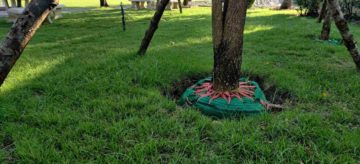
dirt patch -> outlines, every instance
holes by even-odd
[[[4,159],[3,159],[5,163],[16,163],[17,159],[17,158],[15,154],[15,149],[16,149],[14,141],[11,135],[5,135],[2,141],[2,145],[0,145],[0,148],[6,151],[7,153]]]
[[[284,91],[277,88],[276,85],[266,82],[266,78],[258,75],[256,75],[249,73],[244,73],[243,76],[249,78],[249,80],[257,82],[259,85],[263,90],[266,96],[267,100],[269,100],[271,103],[280,105],[286,107],[294,104],[295,100],[295,96],[289,92],[288,91]],[[178,100],[187,88],[191,86],[200,80],[210,76],[212,74],[206,73],[197,73],[199,74],[194,74],[183,78],[172,83],[171,87],[168,88],[162,91],[163,95],[171,99]],[[275,109],[271,110],[274,112],[278,112],[283,110],[279,108],[280,109]]]

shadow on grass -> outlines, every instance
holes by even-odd
[[[151,15],[140,16],[138,13],[151,11],[129,12],[131,18],[126,32],[121,31],[119,11],[106,10],[100,13],[92,11],[76,14],[70,14],[53,24],[39,30],[3,87],[10,88],[5,91],[1,88],[0,99],[1,108],[0,123],[3,127],[0,138],[4,141],[8,135],[20,148],[15,150],[24,159],[47,158],[52,155],[61,158],[57,153],[74,159],[73,154],[89,159],[96,158],[92,155],[118,151],[112,145],[121,145],[128,140],[132,140],[127,147],[134,148],[133,140],[139,140],[138,134],[148,135],[154,123],[165,121],[174,114],[174,103],[162,97],[160,90],[170,86],[176,79],[200,72],[211,72],[212,67],[211,22],[210,15],[178,15],[168,18],[173,12],[166,14],[151,44],[147,55],[142,57],[134,56],[149,22]],[[245,44],[243,70],[266,78],[270,84],[275,84],[280,91],[289,91],[297,96],[300,105],[311,112],[315,112],[323,108],[335,108],[344,104],[350,109],[355,111],[359,105],[357,92],[359,88],[358,81],[359,77],[354,77],[353,67],[348,67],[345,59],[335,56],[335,52],[344,52],[340,49],[332,48],[334,57],[329,57],[318,48],[327,51],[328,47],[306,42],[305,35],[316,27],[311,19],[301,20],[294,15],[279,15],[249,17],[246,29],[254,31],[245,35]],[[155,122],[149,122],[150,128],[140,123],[149,117],[154,117]],[[36,157],[27,154],[33,145],[39,146],[34,151],[38,153]],[[40,67],[53,61],[57,62],[48,69]],[[320,126],[321,118],[318,124],[310,122],[306,129],[312,129],[312,125]],[[30,77],[40,68],[47,69],[37,74],[35,78]],[[168,135],[164,132],[160,137],[173,139],[173,134]],[[283,135],[282,137],[292,142],[293,131],[289,136]],[[341,63],[335,67],[332,63],[339,58]],[[195,116],[191,113],[186,122],[191,122]],[[123,135],[122,129],[129,138],[115,138]],[[281,129],[287,132],[293,130],[287,126]],[[108,127],[121,130],[111,133]],[[128,122],[115,124],[128,118]],[[299,128],[298,123],[292,127]],[[277,135],[283,134],[274,130]],[[199,75],[206,77],[207,73]],[[328,105],[337,102],[335,106]],[[319,138],[320,134],[312,138]],[[294,118],[300,113],[295,113]],[[325,148],[319,147],[326,152]]]
[[[121,32],[120,24],[113,23],[119,19],[118,11],[110,10],[106,10],[102,12],[91,12],[69,15],[55,24],[40,30],[38,34],[31,43],[29,47],[36,52],[46,48],[52,49],[46,53],[54,54],[71,53],[62,64],[57,65],[53,70],[47,70],[45,74],[41,74],[36,78],[21,84],[16,84],[18,87],[14,90],[8,91],[6,95],[17,92],[16,90],[24,90],[35,81],[51,81],[51,76],[55,75],[66,79],[70,79],[75,75],[80,79],[96,79],[97,75],[103,73],[102,70],[118,68],[110,63],[115,63],[123,66],[117,67],[125,72],[131,72],[131,68],[127,67],[126,63],[136,63],[145,59],[133,57],[136,51],[149,22],[148,17],[135,21],[129,21],[128,26],[129,31]],[[205,59],[210,62],[206,69],[211,68],[211,39],[210,37],[211,33],[210,26],[202,26],[206,24],[210,25],[210,15],[194,15],[186,16],[182,15],[174,16],[170,19],[165,14],[164,19],[169,19],[166,21],[162,21],[148,52],[151,54],[155,52],[171,58],[173,52],[180,50],[186,53],[192,53],[191,51],[198,49],[209,49],[199,56],[207,58]],[[255,44],[268,44],[266,43],[256,43],[258,39],[267,40],[273,40],[279,30],[289,34],[293,32],[284,26],[285,23],[276,24],[273,22],[286,22],[290,21],[294,22],[298,21],[295,16],[278,14],[279,15],[249,17],[247,21],[247,29],[260,26],[268,26],[272,29],[261,30],[245,35],[245,53],[244,57],[257,53],[249,49],[262,48]],[[129,85],[136,83],[141,86],[156,87],[165,87],[170,84],[162,83],[163,80],[170,82],[176,80],[179,76],[163,76],[161,71],[159,80],[149,80],[154,83],[148,84],[146,80],[138,80],[142,77],[130,78]],[[95,71],[91,78],[86,74],[76,74],[76,72],[70,73],[68,69],[69,63],[76,66],[78,71],[85,72],[89,69]],[[26,59],[31,61],[36,58],[36,61],[44,62],[53,58],[53,56],[43,55],[32,55]],[[204,41],[200,43],[194,43],[186,44],[190,41],[188,40],[205,37]],[[142,14],[152,12],[153,11],[133,11],[130,15]],[[94,60],[89,62],[93,65],[81,65],[83,61]],[[72,81],[66,81],[66,86],[72,88]],[[249,63],[245,60],[245,71],[251,72],[246,63]],[[166,71],[166,65],[161,65],[160,70]],[[128,53],[124,54],[120,50],[128,49]],[[57,87],[48,82],[49,88]],[[90,53],[88,58],[82,53]],[[183,75],[185,72],[179,71],[177,74]],[[193,55],[186,55],[183,57],[193,57]],[[100,62],[96,61],[98,57],[101,58]],[[142,69],[140,64],[137,69]],[[285,42],[293,40],[291,38]],[[105,72],[110,74],[115,72]],[[195,51],[197,54],[202,52]],[[175,68],[170,70],[177,71]],[[30,49],[28,53],[33,52]],[[275,54],[276,57],[281,54]],[[251,45],[247,43],[255,43]],[[64,74],[63,70],[67,70]]]

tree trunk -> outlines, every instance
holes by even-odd
[[[42,23],[46,18],[52,9],[57,5],[59,0],[32,0],[25,10],[23,14],[19,17],[11,28],[9,33],[8,33],[0,47],[0,87],[3,82],[12,68],[15,64],[17,60],[21,55],[26,46]]]
[[[338,29],[341,34],[343,41],[354,61],[358,70],[360,70],[360,53],[357,46],[352,34],[351,34],[347,23],[342,12],[339,3],[336,1],[338,0],[328,0],[328,6],[331,11],[333,18]]]
[[[22,7],[22,1],[21,0],[17,0],[17,7]]]
[[[16,7],[17,5],[16,4],[16,0],[11,0],[11,7]]]
[[[8,1],[9,0],[3,0],[4,5],[7,10],[9,7],[10,7]]]
[[[179,10],[181,14],[182,12],[182,5],[181,0],[178,0]]]
[[[284,0],[281,5],[280,8],[281,9],[291,9],[292,5],[292,0]]]
[[[100,7],[109,7],[109,6],[107,2],[107,0],[100,0]]]
[[[326,13],[324,20],[322,29],[321,34],[319,39],[322,40],[329,40],[330,36],[329,38],[331,30],[331,10],[330,10],[326,7],[328,9],[325,9]]]
[[[213,39],[214,49],[214,62],[213,83],[215,91],[230,91],[239,87],[240,70],[241,66],[243,45],[243,40],[245,21],[246,20],[247,0],[225,0],[223,6],[221,0],[212,0]]]
[[[187,6],[191,0],[184,0],[183,3],[184,6]]]
[[[127,30],[126,29],[126,26],[125,13],[122,2],[120,6],[121,10],[122,20],[123,31]]]
[[[161,18],[166,7],[169,2],[169,0],[161,0],[157,6],[157,9],[152,19],[149,27],[147,31],[146,32],[141,44],[140,48],[137,53],[139,55],[143,55],[145,54],[150,43],[156,30],[157,30],[159,22],[160,22]]]
[[[25,0],[25,7],[28,6],[30,0]]]
[[[324,18],[326,15],[328,10],[327,7],[327,0],[323,0],[322,6],[319,16],[318,22],[321,23],[322,19],[324,19]]]

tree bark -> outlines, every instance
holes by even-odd
[[[329,10],[326,6],[325,12],[326,10],[326,14],[324,20],[322,29],[321,34],[319,38],[321,40],[329,40],[330,36],[331,28],[331,10]]]
[[[166,7],[169,2],[169,0],[161,0],[157,6],[157,9],[152,19],[149,27],[145,34],[144,38],[143,39],[140,47],[137,53],[139,55],[143,55],[145,54],[150,43],[152,39],[154,34],[157,29],[162,16]]]
[[[215,91],[230,91],[235,89],[239,87],[240,70],[241,66],[243,45],[243,39],[246,16],[247,4],[246,0],[225,0],[222,8],[221,0],[213,0],[213,8],[212,6],[213,13],[212,17],[213,21],[213,34],[214,54],[214,58],[213,83]]]
[[[25,10],[23,14],[19,17],[11,28],[10,31],[5,38],[0,47],[0,86],[4,81],[10,71],[15,64],[18,59],[21,55],[26,46],[42,23],[46,18],[52,9],[57,5],[59,0],[32,0]]]
[[[292,0],[284,0],[281,5],[280,8],[281,9],[291,9],[292,5]]]
[[[332,16],[339,31],[341,35],[345,45],[347,48],[355,63],[358,70],[360,71],[360,53],[357,46],[356,42],[353,37],[353,36],[350,32],[348,25],[341,10],[339,3],[338,4],[337,0],[328,0],[328,6],[331,11],[332,15]]]

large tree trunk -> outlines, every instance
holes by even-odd
[[[281,3],[280,9],[291,9],[292,5],[292,0],[283,0],[282,5]]]
[[[338,4],[337,0],[328,0],[328,6],[331,11],[333,18],[338,29],[341,34],[344,43],[352,57],[356,65],[358,70],[360,70],[360,53],[357,46],[352,34],[351,34],[347,23],[342,12],[339,3]]]
[[[243,42],[243,38],[246,15],[247,5],[247,0],[225,0],[223,6],[221,0],[212,0],[213,5],[212,6],[213,32],[214,56],[214,69],[213,75],[214,91],[230,91],[234,89],[238,88],[239,84],[240,72],[242,58]]]
[[[14,65],[22,53],[26,46],[42,23],[46,18],[51,10],[57,5],[59,0],[32,0],[29,5],[25,10],[23,14],[19,17],[11,28],[9,33],[8,33],[0,47],[0,87],[3,82]]]
[[[145,34],[145,35],[143,39],[140,47],[137,54],[139,55],[143,55],[145,54],[150,43],[152,39],[154,34],[158,27],[158,25],[160,21],[166,7],[169,2],[169,0],[162,0],[158,3],[157,8],[157,9],[152,19],[149,27]]]
[[[322,29],[321,34],[319,38],[319,39],[324,40],[329,40],[330,36],[331,28],[331,10],[327,9],[329,8],[327,6],[325,10],[326,11],[326,15],[325,15]]]

